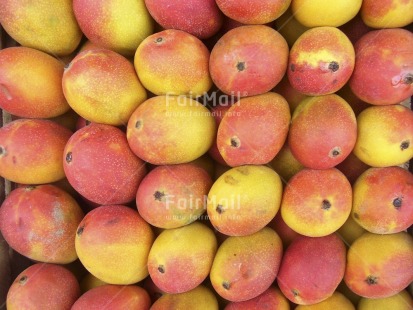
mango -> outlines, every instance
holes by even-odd
[[[345,223],[337,230],[337,234],[340,236],[347,246],[349,246],[362,235],[367,231],[362,227],[354,220],[352,216],[349,216]]]
[[[216,125],[213,117],[207,108],[191,98],[180,96],[158,96],[148,99],[143,103],[134,111],[129,120],[127,128],[127,138],[131,149],[138,157],[152,164],[161,165],[187,163],[196,159],[206,153],[212,144],[216,133]]]
[[[212,230],[198,221],[189,225],[179,228],[164,230],[155,240],[149,253],[148,262],[148,268],[151,278],[156,286],[164,292],[174,294],[186,292],[194,289],[204,281],[209,274],[215,254],[217,250],[217,240]]]
[[[373,28],[392,28],[403,27],[408,25],[413,22],[413,4],[411,1],[395,0],[388,1],[384,0],[364,0],[360,10],[361,16],[365,24]]]
[[[343,278],[346,265],[346,249],[344,244],[336,234],[332,234],[327,236],[317,238],[302,236],[295,238],[284,254],[278,275],[277,280],[281,292],[291,301],[300,305],[312,305],[323,301],[332,296],[334,292]]]
[[[92,1],[88,0],[73,0],[73,10],[77,21],[82,31],[89,40],[93,43],[104,48],[112,50],[126,56],[131,56],[136,50],[141,41],[153,32],[154,23],[145,5],[145,0],[140,0],[136,1],[132,0],[123,1],[121,6],[117,0]]]
[[[299,91],[292,87],[291,83],[289,82],[288,75],[285,75],[281,81],[275,87],[272,91],[277,93],[284,97],[287,101],[289,105],[291,114],[293,113],[295,109],[299,104],[302,101],[308,97],[308,96],[301,93]]]
[[[370,168],[370,166],[361,161],[354,153],[355,152],[351,152],[343,161],[336,166],[336,168],[342,172],[347,178],[352,185],[356,182],[357,178],[364,172],[368,169]]]
[[[84,293],[94,288],[100,286],[108,284],[104,282],[94,276],[90,273],[88,273],[81,279],[80,284],[80,288],[82,293]]]
[[[282,192],[282,184],[279,175],[268,167],[263,166],[245,165],[228,170],[217,179],[212,186],[208,194],[207,211],[210,221],[214,228],[220,232],[230,236],[243,236],[256,233],[268,224],[274,217],[280,208]]]
[[[268,309],[289,310],[290,306],[288,301],[282,294],[278,288],[272,286],[263,293],[256,297],[246,301],[236,302],[232,302],[227,305],[224,310],[263,310]]]
[[[210,274],[210,280],[216,292],[225,299],[235,302],[245,301],[256,297],[265,292],[271,285],[277,276],[283,252],[281,239],[276,232],[266,226],[265,228],[253,234],[240,237],[228,237],[220,246],[214,259]]]
[[[280,176],[283,182],[286,183],[297,173],[305,167],[296,159],[292,153],[290,148],[286,142],[277,154],[270,163],[270,165]]]
[[[11,37],[23,46],[30,47],[48,53],[48,54],[61,56],[70,54],[76,49],[81,39],[82,35],[73,13],[72,1],[68,0],[59,0],[51,2],[46,0],[31,1],[21,0],[5,0],[0,2],[0,23]]]
[[[309,29],[309,28],[300,23],[294,16],[291,9],[291,5],[280,17],[276,19],[275,24],[276,28],[285,39],[287,42],[289,47],[291,48],[295,42],[305,31]]]
[[[399,293],[395,295],[385,298],[379,298],[375,299],[369,298],[362,298],[358,304],[358,310],[384,310],[388,309],[397,310],[408,310],[413,308],[413,299],[411,295],[405,290],[404,290]]]
[[[389,297],[398,293],[405,289],[413,280],[413,237],[406,232],[402,232],[386,235],[380,235],[366,232],[351,245],[348,252],[346,270],[344,279],[348,287],[355,293],[366,298],[384,298]]]
[[[136,71],[141,82],[148,90],[156,95],[187,95],[193,97],[199,97],[206,93],[212,86],[212,82],[209,72],[208,66],[210,53],[201,40],[194,36],[181,30],[169,29],[153,34],[144,39],[137,49],[135,54],[134,63]]]
[[[300,236],[300,234],[295,231],[288,226],[285,222],[282,217],[281,212],[278,212],[275,217],[267,226],[275,230],[281,239],[283,244],[284,249],[286,249],[296,237]]]
[[[374,167],[383,167],[400,165],[410,160],[413,156],[413,112],[408,108],[401,105],[390,105],[388,106],[373,106],[368,108],[361,112],[357,118],[357,140],[353,151],[356,156],[367,165]]]
[[[349,310],[354,310],[356,309],[349,299],[348,299],[342,294],[338,292],[334,292],[332,296],[331,296],[325,300],[319,303],[311,305],[299,305],[299,306],[294,309],[296,310],[328,310],[332,309]]]
[[[43,184],[57,181],[64,178],[63,159],[63,153],[65,145],[73,132],[60,125],[48,120],[32,119],[18,119],[7,124],[0,129],[0,176],[1,176],[13,182],[25,184]]]
[[[107,308],[110,309],[132,309],[149,310],[151,303],[148,293],[142,288],[137,286],[126,286],[110,285],[108,284],[94,288],[83,294],[73,305],[71,309],[74,310],[98,310]]]
[[[7,299],[7,309],[11,310],[20,309],[66,310],[71,308],[80,295],[79,285],[74,275],[62,266],[51,264],[38,263],[29,267],[19,274],[12,284],[8,292]]]
[[[142,280],[148,275],[147,262],[149,251],[154,239],[153,233],[149,225],[140,216],[137,212],[125,206],[117,205],[113,206],[101,206],[91,211],[87,214],[79,225],[76,233],[75,244],[76,251],[81,262],[89,272],[99,279],[109,284],[127,285],[135,283]]]
[[[112,51],[103,49],[92,49],[79,53],[70,63],[65,69],[62,81],[64,95],[72,109],[81,116],[89,121],[112,125],[125,125],[133,112],[147,97],[146,91],[140,82],[137,76],[133,66],[126,58]]]
[[[295,231],[302,235],[313,237],[319,237],[326,236],[338,230],[345,222],[350,214],[352,206],[352,188],[346,177],[336,168],[322,170],[304,169],[293,176],[287,184],[284,191],[281,206],[281,215],[286,224]]]
[[[66,264],[75,261],[77,257],[74,245],[75,235],[78,225],[83,217],[83,213],[76,201],[68,194],[64,191],[53,185],[41,185],[37,186],[31,186],[21,187],[14,190],[7,196],[0,209],[0,228],[4,237],[10,246],[15,250],[31,259],[42,262]]]

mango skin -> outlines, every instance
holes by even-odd
[[[174,294],[165,294],[160,297],[156,302],[154,302],[150,309],[153,310],[167,310],[182,309],[205,310],[218,310],[218,303],[217,299],[214,294],[211,290],[202,285],[201,285],[190,291],[184,293]]]
[[[189,1],[185,0],[176,0],[172,2],[167,0],[145,0],[145,4],[149,12],[159,25],[165,29],[178,29],[184,31],[197,37],[200,39],[206,39],[217,33],[220,29],[223,23],[223,15],[214,0],[193,0]]]
[[[159,166],[150,171],[140,184],[136,196],[136,205],[141,216],[149,223],[154,226],[167,229],[176,228],[192,223],[206,211],[206,197],[212,184],[211,178],[204,169],[193,164],[180,164],[176,165]]]
[[[224,310],[263,310],[268,309],[289,310],[290,306],[288,301],[282,294],[278,288],[274,287],[270,287],[270,288],[260,295],[256,297],[246,301],[236,302],[232,302],[227,305]]]
[[[119,205],[115,206],[101,206],[89,212],[78,226],[75,242],[76,251],[81,262],[89,272],[99,279],[109,284],[127,285],[135,283],[142,280],[148,275],[147,264],[147,260],[150,248],[154,240],[154,235],[149,225],[140,216],[137,212],[127,207]]]
[[[140,82],[132,65],[126,58],[112,51],[104,49],[92,49],[79,53],[65,69],[62,80],[63,90],[65,96],[70,106],[74,110],[81,116],[89,121],[112,125],[125,125],[133,112],[147,97],[146,91]]]
[[[403,27],[408,25],[413,22],[413,4],[411,1],[395,0],[364,0],[360,10],[361,16],[365,24],[373,28],[392,28]]]
[[[25,184],[43,184],[57,181],[64,178],[63,161],[62,156],[65,145],[73,132],[60,125],[48,120],[32,119],[20,119],[11,122],[0,129],[0,175],[5,178],[13,182]]]
[[[295,308],[295,310],[328,310],[333,309],[350,310],[354,310],[356,309],[350,300],[348,299],[342,294],[338,292],[334,292],[332,296],[331,296],[325,300],[319,303],[311,305],[300,305]]]
[[[328,26],[335,27],[341,26],[356,16],[360,9],[362,4],[362,0],[343,0],[335,1],[334,5],[330,5],[329,0],[292,0],[291,7],[293,14],[297,20],[305,26],[310,27]],[[313,17],[317,16],[317,18]]]
[[[64,267],[52,264],[37,263],[27,268],[19,274],[10,287],[7,297],[7,310],[27,309],[62,310],[70,309],[80,295],[79,285],[74,275]]]
[[[266,227],[258,232],[247,236],[237,237],[228,237],[219,247],[212,266],[210,274],[210,280],[216,292],[222,297],[230,301],[237,302],[245,301],[256,297],[265,292],[272,284],[277,276],[283,253],[282,242],[277,233],[270,228]]]
[[[281,215],[287,225],[300,234],[311,237],[319,237],[326,236],[338,230],[345,222],[349,216],[352,208],[352,188],[346,177],[338,169],[332,168],[322,170],[304,169],[293,176],[287,184],[284,191],[281,206]]]
[[[279,174],[281,178],[285,183],[289,181],[293,176],[305,167],[296,159],[292,153],[290,148],[286,142],[277,154],[270,163],[271,167]]]
[[[144,102],[134,111],[129,120],[127,128],[127,138],[131,149],[141,159],[155,165],[161,165],[187,163],[196,159],[206,153],[212,144],[216,133],[216,125],[213,117],[207,108],[191,98],[180,96],[157,96],[149,99]]]
[[[257,95],[265,93],[269,91],[279,83],[286,72],[288,59],[288,45],[284,38],[276,31],[268,26],[260,25],[249,25],[235,28],[229,31],[220,38],[211,51],[209,66],[210,74],[215,85],[226,94],[240,97]]]
[[[260,165],[269,163],[280,150],[287,138],[290,121],[291,117],[287,101],[279,94],[268,92],[268,93],[240,99],[238,102],[231,106],[222,119],[219,125],[217,135],[217,146],[220,153],[227,164],[232,167],[250,164]],[[258,125],[256,119],[261,119]]]
[[[0,107],[13,115],[26,118],[48,118],[57,116],[67,112],[70,108],[63,94],[61,86],[64,64],[53,57],[45,53],[31,48],[23,47],[11,47],[0,50]]]
[[[288,144],[294,157],[302,164],[306,167],[313,169],[326,169],[331,168],[342,162],[351,152],[357,140],[357,124],[355,114],[347,102],[344,99],[334,94],[322,96],[310,97],[303,100],[295,110],[292,116],[288,139]]]
[[[212,87],[212,81],[210,76],[208,67],[210,54],[203,42],[196,37],[183,31],[174,29],[168,29],[151,35],[144,39],[137,49],[134,58],[134,66],[141,82],[149,91],[157,95],[187,95],[193,97],[198,97],[203,95]]]
[[[291,301],[300,305],[309,305],[321,302],[331,296],[334,292],[343,278],[346,265],[346,249],[344,244],[336,234],[332,234],[327,236],[317,238],[301,236],[296,238],[287,249],[283,257],[277,279],[279,287],[283,294]]]
[[[149,310],[151,302],[148,293],[143,288],[136,286],[120,286],[107,284],[92,289],[82,295],[73,305],[71,309],[74,310],[85,310],[83,309],[97,310],[106,308],[117,309],[134,309]]]
[[[373,298],[363,298],[359,301],[358,306],[358,310],[372,310],[381,309],[404,310],[408,310],[413,308],[413,299],[411,295],[405,290],[404,290],[399,293],[395,295],[385,298],[371,299]]]
[[[120,6],[117,0],[73,0],[73,10],[80,27],[85,36],[93,43],[104,48],[112,50],[126,56],[131,56],[136,50],[141,41],[153,32],[154,25],[153,20],[146,8],[144,0],[135,1],[131,0],[124,1]]]
[[[413,280],[413,237],[405,232],[386,235],[379,235],[366,232],[350,246],[347,256],[347,265],[344,280],[349,288],[355,293],[363,297],[370,298],[385,298],[397,294],[407,287]],[[397,274],[397,277],[393,276]]]
[[[408,229],[413,223],[413,175],[409,171],[399,167],[388,167],[384,168],[371,168],[364,172],[357,180],[353,187],[353,202],[352,215],[355,221],[365,229],[373,233],[382,234],[388,234],[397,233]]]
[[[81,292],[84,293],[96,287],[97,287],[108,284],[97,278],[91,274],[89,273],[88,273],[79,281]]]
[[[108,125],[94,123],[79,130],[72,135],[65,147],[63,156],[64,160],[64,170],[70,184],[83,196],[93,202],[102,205],[127,203],[134,200],[139,185],[146,173],[145,163],[140,159],[131,151],[127,142],[126,135],[118,128]]]
[[[246,24],[264,24],[269,23],[275,20],[284,13],[291,4],[291,0],[287,0],[275,1],[267,0],[256,2],[251,2],[247,0],[217,0],[216,2],[221,11],[227,16],[241,23]]]
[[[354,220],[352,216],[349,216],[345,223],[337,230],[337,234],[340,236],[347,246],[349,246],[362,235],[367,231],[362,227]]]
[[[276,28],[280,33],[285,38],[287,42],[289,47],[291,48],[295,42],[305,31],[309,29],[309,28],[300,23],[294,16],[291,9],[291,4],[288,9],[280,17],[275,20],[275,24]]]
[[[40,185],[34,187],[30,186],[22,187],[16,189],[11,192],[3,203],[0,209],[0,228],[4,237],[11,247],[23,255],[37,261],[42,262],[66,264],[75,261],[77,257],[74,245],[74,238],[77,227],[83,217],[83,213],[76,201],[68,194],[62,190],[52,185]]]
[[[413,56],[413,51],[410,49],[413,44],[413,32],[404,29],[396,28],[394,29],[384,29],[371,31],[362,36],[355,44],[354,48],[357,56],[354,71],[349,81],[349,84],[354,94],[362,100],[370,104],[377,105],[387,105],[398,104],[413,95],[413,64],[411,60]]]
[[[335,27],[316,27],[306,31],[299,37],[290,50],[288,66],[288,78],[292,86],[301,93],[310,96],[316,96],[334,93],[343,87],[351,77],[355,64],[355,52],[352,44],[345,34]]]
[[[210,221],[214,228],[220,232],[229,236],[243,236],[255,233],[262,229],[274,218],[280,207],[282,192],[282,183],[277,173],[271,169],[265,166],[245,165],[228,170],[217,179],[212,186],[208,194],[207,211]]]
[[[156,286],[164,292],[173,294],[186,292],[195,288],[203,282],[209,274],[215,254],[217,250],[217,240],[212,230],[206,226],[198,222],[193,223],[179,228],[164,230],[155,240],[151,248],[148,259],[148,267],[149,273]]]
[[[361,112],[357,118],[357,140],[353,151],[356,156],[367,165],[374,167],[384,167],[401,165],[409,160],[413,157],[413,112],[408,108],[401,105],[390,105],[388,106],[373,106],[368,108]]]
[[[52,55],[64,56],[73,52],[80,42],[82,35],[73,13],[72,5],[72,1],[68,0],[57,0],[52,3],[46,0],[33,1],[23,0],[5,0],[0,2],[0,10],[2,13],[0,16],[0,22],[9,35],[21,45],[43,51]]]

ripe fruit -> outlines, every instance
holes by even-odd
[[[367,310],[388,309],[401,310],[413,308],[413,299],[411,295],[405,290],[404,290],[399,293],[390,297],[384,298],[363,298],[359,301],[358,306],[358,310]]]
[[[295,310],[327,310],[331,309],[350,310],[355,310],[355,308],[351,301],[348,299],[342,294],[338,292],[334,292],[332,296],[331,296],[325,300],[319,303],[311,305],[300,305],[295,308]]]
[[[137,212],[127,207],[119,205],[115,206],[101,206],[89,212],[78,226],[75,242],[76,251],[80,260],[87,270],[96,277],[109,284],[121,284],[123,285],[132,284],[144,279],[148,275],[147,264],[148,255],[154,239],[153,233],[148,223],[143,220]]]
[[[290,308],[288,301],[282,294],[278,288],[274,287],[270,287],[270,288],[260,295],[256,297],[246,301],[236,302],[232,302],[227,305],[224,310],[259,310],[270,309],[289,310]]]
[[[140,80],[146,89],[157,95],[182,95],[194,97],[200,97],[211,88],[212,82],[209,74],[208,65],[210,55],[208,50],[201,40],[190,34],[183,31],[173,29],[169,29],[153,34],[144,39],[136,51],[134,61],[135,68]]]
[[[211,52],[209,67],[210,73],[213,81],[218,88],[227,94],[238,96],[251,96],[265,93],[269,91],[280,82],[286,71],[288,59],[288,46],[284,38],[276,31],[268,26],[260,25],[252,25],[238,27],[229,31],[221,37],[215,45]]]
[[[366,25],[375,28],[390,28],[403,27],[413,22],[413,3],[410,1],[399,1],[393,0],[389,1],[381,0],[364,0],[360,10],[361,16]]]

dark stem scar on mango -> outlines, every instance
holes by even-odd
[[[72,162],[72,152],[68,152],[66,155],[66,162],[68,163]]]
[[[353,215],[355,219],[359,219],[360,218],[358,213],[354,213]]]
[[[37,186],[35,185],[29,185],[25,186],[25,188],[26,191],[31,191],[37,188]]]
[[[410,141],[406,140],[408,141],[404,141],[400,144],[400,148],[402,151],[408,149],[410,145]]]
[[[403,78],[403,83],[405,84],[409,84],[407,85],[413,84],[413,74],[411,73],[406,74]]]
[[[223,281],[222,285],[225,290],[229,290],[230,288],[230,283],[227,281]]]
[[[139,121],[136,121],[135,126],[136,129],[141,129],[142,125],[142,121],[141,120],[137,120]]]
[[[335,147],[334,148],[330,150],[329,155],[330,158],[334,158],[340,155],[342,152],[340,147],[337,146]]]
[[[329,200],[324,199],[322,202],[322,207],[320,207],[324,210],[329,210],[331,207],[331,202],[330,204]]]
[[[163,42],[163,38],[162,37],[158,37],[157,39],[156,37],[155,43],[162,43]]]
[[[165,267],[163,265],[159,265],[158,268],[157,268],[160,273],[164,274],[165,272]]]
[[[222,205],[219,204],[218,206],[217,204],[216,211],[219,215],[220,214],[221,214],[225,211]]]
[[[238,62],[236,66],[238,71],[240,72],[245,70],[246,66],[245,67],[245,62]]]
[[[365,282],[369,285],[374,285],[378,284],[378,277],[371,275],[370,275],[366,278]]]
[[[398,211],[402,206],[402,198],[398,197],[394,199],[393,201],[393,205]]]
[[[154,194],[154,196],[155,200],[160,201],[162,201],[162,199],[165,195],[165,193],[164,192],[156,191]]]
[[[24,285],[25,285],[28,279],[29,278],[25,275],[24,275],[20,277],[18,281],[19,284]]]
[[[333,72],[335,72],[339,70],[339,65],[336,61],[332,61],[332,63],[331,61],[328,67],[330,71],[331,70]]]
[[[241,142],[239,138],[235,136],[233,137],[232,137],[230,141],[231,145],[231,147],[238,148],[241,146]]]
[[[290,66],[290,70],[293,72],[295,72],[295,64],[291,64]]]
[[[295,289],[291,289],[293,290],[291,291],[294,297],[298,297],[299,295],[299,291]]]
[[[3,157],[7,155],[7,151],[5,147],[4,146],[0,146],[0,157]]]
[[[81,236],[84,230],[85,226],[84,225],[80,227],[79,227],[76,233],[78,236]]]

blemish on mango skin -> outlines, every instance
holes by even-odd
[[[230,175],[227,175],[226,177],[225,175],[224,182],[231,185],[237,185],[239,182],[240,181],[236,179],[232,176]]]

